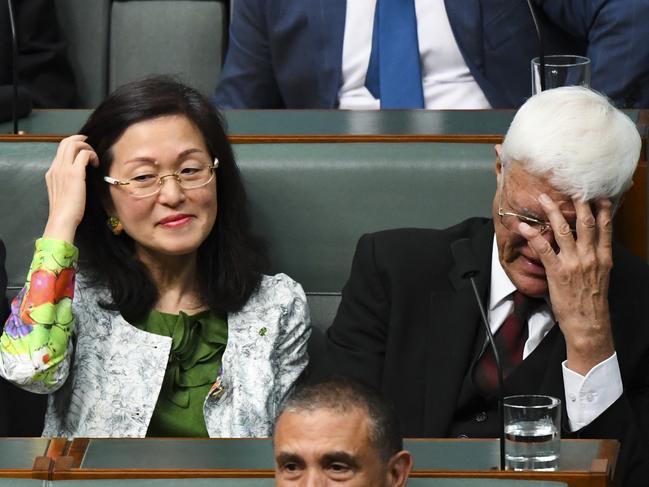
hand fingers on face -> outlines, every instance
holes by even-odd
[[[559,258],[552,247],[552,245],[538,231],[522,221],[519,225],[518,229],[520,233],[527,241],[529,245],[537,254],[546,270],[555,269],[559,264]]]
[[[551,225],[555,240],[562,250],[570,250],[575,248],[575,240],[570,226],[563,215],[559,207],[547,194],[544,193],[539,196],[538,200],[543,207],[547,217],[549,220]]]
[[[592,249],[597,239],[597,225],[596,220],[591,209],[590,203],[579,198],[576,197],[572,199],[575,208],[576,214],[577,246],[585,250]]]
[[[595,202],[596,212],[596,223],[598,234],[598,239],[597,250],[599,261],[608,260],[612,260],[612,244],[613,226],[612,203],[609,199],[603,198],[598,200]]]

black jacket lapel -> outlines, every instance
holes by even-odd
[[[430,300],[431,331],[429,335],[429,347],[431,351],[426,371],[428,375],[424,424],[424,436],[441,437],[446,436],[455,410],[457,398],[467,369],[471,362],[475,336],[480,324],[480,316],[470,283],[460,277],[455,263],[451,268],[445,289],[433,290]],[[479,274],[476,279],[479,292],[484,301],[490,280],[491,256],[493,237],[493,223],[489,221],[470,237],[479,269]]]

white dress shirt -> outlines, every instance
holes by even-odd
[[[593,421],[621,396],[623,388],[616,352],[611,357],[596,365],[584,376],[569,369],[565,360],[562,365],[566,408],[571,431],[579,430]],[[494,335],[512,310],[513,306],[512,294],[516,289],[500,263],[496,240],[494,236],[492,255],[490,290],[488,316],[491,329]],[[525,344],[523,355],[523,360],[536,348],[555,324],[550,304],[546,301],[537,311],[530,316],[528,323],[528,338]]]
[[[418,40],[421,64],[423,94],[426,109],[485,109],[491,107],[483,92],[471,74],[463,58],[451,29],[443,0],[415,0],[415,6],[418,29]],[[342,81],[338,96],[340,109],[380,109],[380,100],[374,98],[365,86],[365,80],[370,57],[376,0],[347,0],[342,61]]]

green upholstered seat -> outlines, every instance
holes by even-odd
[[[220,0],[56,0],[57,12],[67,44],[68,55],[76,76],[81,107],[94,107],[112,90],[123,83],[154,74],[171,74],[194,87],[206,95],[211,96],[220,72],[226,44],[228,19],[226,1]]]
[[[110,0],[56,0],[55,3],[59,22],[61,26],[61,31],[67,43],[67,54],[75,75],[80,107],[94,107],[106,96],[108,88],[108,45],[110,22]]]
[[[131,1],[112,1],[109,53],[108,92],[123,84],[153,74],[171,74],[208,96],[212,96],[221,68],[228,25],[225,4],[220,0],[129,0]]]

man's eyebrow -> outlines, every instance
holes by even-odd
[[[349,453],[344,451],[333,451],[335,452],[330,452],[323,455],[320,460],[320,464],[324,467],[333,463],[339,462],[344,463],[353,468],[356,469],[360,466],[357,458]]]
[[[297,454],[289,452],[280,452],[276,457],[276,464],[281,465],[288,463],[296,463],[303,464],[304,460]]]

